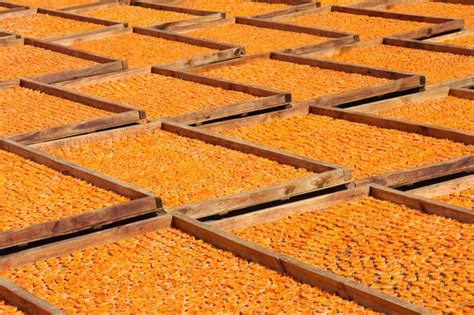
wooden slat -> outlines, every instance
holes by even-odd
[[[407,206],[411,208],[417,209],[427,213],[445,217],[465,223],[474,223],[474,212],[463,208],[448,204],[447,204],[404,192],[400,192],[389,188],[375,185],[370,185],[370,196],[380,199]]]
[[[15,306],[19,309],[27,314],[44,315],[64,315],[67,314],[56,307],[41,299],[24,290],[20,287],[13,283],[3,278],[0,278],[0,300],[6,301],[11,305]]]
[[[408,192],[415,195],[427,198],[430,198],[447,195],[474,187],[474,174],[469,175],[451,180],[445,181],[440,182],[426,186],[410,190]]]

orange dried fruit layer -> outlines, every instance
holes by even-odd
[[[64,36],[73,33],[85,32],[94,30],[105,27],[102,25],[96,24],[49,15],[47,14],[35,13],[22,16],[13,17],[0,19],[0,30],[19,34],[23,37],[28,37],[40,39],[52,38]]]
[[[384,83],[389,80],[380,78],[331,70],[299,64],[275,60],[267,58],[257,58],[243,64],[208,70],[204,74],[210,76],[262,86],[271,88],[292,94],[293,101],[298,102],[345,91]]]
[[[29,77],[54,73],[80,68],[96,65],[96,63],[91,61],[82,59],[48,50],[28,45],[10,45],[0,47],[0,80],[11,80],[23,77]]]
[[[221,133],[267,146],[280,149],[315,159],[340,165],[350,168],[354,179],[359,179],[443,161],[444,160],[474,153],[474,147],[442,139],[438,139],[392,129],[386,129],[329,117],[311,114],[297,115],[285,119],[270,121],[263,123],[221,131]]]
[[[103,8],[85,12],[85,15],[97,18],[126,23],[130,26],[136,26],[147,27],[156,26],[161,24],[197,18],[199,16],[171,11],[151,9],[143,7],[123,5],[113,7]]]
[[[472,243],[474,236],[474,225],[461,223],[453,220],[428,214],[405,206],[372,198],[366,197],[320,210],[290,216],[286,219],[234,230],[234,234],[257,244],[360,282],[407,301],[439,313],[462,314],[474,313],[474,278]]]
[[[267,159],[209,144],[198,140],[182,137],[172,133],[160,130],[148,131],[150,132],[130,136],[71,147],[66,147],[50,152],[54,155],[122,180],[147,189],[162,197],[165,206],[170,207],[207,200],[284,182],[298,178],[311,175],[308,171],[281,164]]]
[[[36,224],[56,220],[124,202],[129,199],[100,188],[78,179],[68,176],[42,165],[5,151],[0,151],[0,192],[2,199],[0,206],[2,213],[0,217],[0,231],[4,231],[23,228]]]
[[[27,6],[31,8],[59,9],[68,8],[70,7],[82,5],[94,3],[98,2],[98,0],[15,0],[11,2],[13,2],[16,4]]]
[[[217,107],[239,102],[255,99],[252,95],[197,83],[157,74],[142,74],[116,80],[111,80],[77,88],[77,91],[121,103],[125,103],[138,108],[144,109],[147,115],[147,119],[154,119],[183,114],[205,109]]]
[[[451,96],[449,96],[442,98],[422,101],[422,102],[406,104],[392,108],[378,111],[377,114],[399,119],[415,121],[433,125],[436,125],[470,132],[474,132],[474,100],[459,98]]]
[[[225,25],[217,26],[191,32],[188,35],[237,45],[244,46],[247,54],[255,54],[280,50],[318,43],[329,39],[324,37],[308,34],[296,32],[284,31],[267,28],[234,23]]]
[[[456,206],[471,210],[474,210],[474,185],[473,187],[452,193],[448,195],[440,196],[433,197],[433,199],[439,201],[455,205]]]
[[[26,88],[18,87],[12,87],[14,88],[0,89],[0,136],[12,135],[65,125],[93,119],[111,114],[105,111],[53,96],[37,91]]]
[[[449,18],[457,18],[464,19],[464,26],[469,27],[474,26],[474,5],[461,4],[455,3],[444,3],[441,1],[425,1],[409,4],[401,4],[395,5],[387,10],[403,13],[433,16]]]
[[[281,22],[298,25],[332,30],[354,34],[358,34],[361,40],[369,40],[406,32],[421,28],[430,26],[431,24],[419,22],[377,17],[373,17],[365,15],[352,14],[337,12],[323,12],[317,13],[307,14],[295,17],[287,17],[278,21]]]
[[[20,310],[16,307],[6,303],[4,300],[0,300],[0,314],[7,315],[21,315],[26,314]]]
[[[449,40],[443,41],[443,44],[455,45],[459,46],[463,46],[467,47],[474,48],[474,34],[470,35],[468,35],[464,36]]]
[[[474,71],[474,56],[470,56],[450,53],[429,51],[425,50],[386,45],[377,45],[369,47],[353,49],[331,57],[328,59],[349,63],[407,72],[426,75],[427,84],[433,84],[443,81],[472,76]]]
[[[144,66],[159,65],[200,56],[211,54],[217,51],[204,47],[192,45],[186,43],[132,33],[123,35],[113,36],[96,40],[77,42],[72,45],[73,48],[84,50],[97,54],[110,57],[116,59],[127,60],[130,68],[135,68]]]
[[[183,0],[185,1],[178,2],[174,5],[189,8],[212,11],[225,12],[227,17],[244,16],[249,16],[266,13],[277,10],[285,9],[290,7],[289,5],[262,1],[242,0]]]
[[[167,228],[162,230],[104,245],[97,246],[3,271],[4,276],[25,289],[70,314],[83,313],[103,314],[127,312],[132,314],[145,312],[174,314],[203,312],[212,313],[325,313],[330,311],[336,313],[375,313],[355,303],[306,284],[301,283],[288,276],[240,258],[229,252],[218,249],[211,245],[173,228]]]

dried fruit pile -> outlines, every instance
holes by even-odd
[[[448,195],[442,196],[438,196],[432,198],[435,200],[455,205],[457,206],[465,208],[465,209],[474,210],[474,187],[471,187],[471,188],[456,192],[454,192]]]
[[[452,45],[463,46],[473,48],[474,46],[474,34],[470,35],[469,35],[456,38],[451,40],[447,40],[442,43],[444,44],[448,44]]]
[[[10,80],[17,79],[21,77],[29,77],[65,71],[94,65],[97,63],[87,60],[81,59],[40,48],[28,45],[12,45],[10,46],[4,46],[0,47],[0,80]]]
[[[0,301],[0,313],[4,315],[21,315],[25,314],[24,312],[20,311],[17,307],[7,304],[5,301],[1,300]]]
[[[102,82],[78,88],[77,90],[81,92],[114,101],[120,103],[125,103],[135,107],[144,109],[147,114],[147,119],[155,119],[192,112],[200,110],[222,106],[253,99],[256,98],[249,94],[227,90],[176,78],[154,74],[144,74],[110,81]]]
[[[474,261],[471,247],[474,236],[474,225],[460,223],[454,220],[431,215],[397,204],[368,197],[325,209],[291,216],[285,219],[266,224],[261,224],[233,231],[237,235],[260,245],[366,284],[387,293],[440,313],[474,313],[473,282],[474,272],[472,268]]]
[[[310,175],[306,170],[298,169],[259,157],[208,144],[198,140],[182,137],[170,132],[156,130],[147,133],[79,146],[63,148],[50,153],[57,156],[119,179],[147,189],[162,197],[165,206],[170,207],[212,199],[261,187],[280,183]]]
[[[382,68],[387,69],[426,75],[427,84],[432,84],[448,80],[470,76],[472,76],[474,67],[474,56],[461,55],[448,53],[423,50],[386,45],[377,45],[371,47],[359,48],[344,52],[328,59],[357,64]]]
[[[0,206],[2,213],[0,217],[0,231],[4,231],[27,227],[32,225],[75,215],[124,202],[128,199],[109,191],[104,190],[78,179],[63,174],[44,166],[5,151],[0,151],[0,183],[0,192],[2,199]]]
[[[49,95],[41,92],[25,88],[15,87],[14,88],[0,89],[0,136],[12,135],[64,125],[97,118],[105,116],[109,114],[108,112],[67,100]]]
[[[474,120],[472,119],[474,116],[474,100],[459,98],[451,96],[449,96],[439,99],[428,100],[416,103],[412,103],[406,104],[389,109],[379,111],[378,114],[381,115],[401,119],[415,121],[423,123],[457,129],[469,132],[474,132]]]
[[[23,37],[27,37],[41,39],[54,38],[64,36],[73,33],[85,32],[94,30],[105,27],[102,25],[89,23],[45,14],[36,13],[22,16],[0,19],[0,30],[3,31],[19,34]]]
[[[209,54],[217,51],[207,48],[188,44],[176,41],[172,41],[159,38],[132,33],[130,34],[121,35],[88,41],[77,42],[72,45],[73,48],[84,50],[97,54],[110,57],[116,59],[127,60],[129,68],[135,68],[145,66],[158,65]]]
[[[341,313],[355,312],[373,314],[370,310],[306,284],[302,284],[287,276],[266,268],[258,264],[249,262],[173,228],[168,228],[159,231],[105,245],[101,245],[5,271],[2,274],[20,286],[69,313],[94,313],[99,314],[120,312],[124,310],[131,313],[140,313],[151,310],[158,313],[193,313],[198,312],[227,313],[231,312],[262,313],[308,313],[313,312],[324,313],[329,311]]]
[[[99,2],[96,0],[13,0],[12,2],[32,8],[59,9],[68,8],[70,7],[82,5],[94,3]]]
[[[244,46],[247,54],[254,54],[282,50],[290,48],[318,43],[330,39],[309,34],[295,32],[283,31],[273,29],[240,24],[228,24],[226,25],[212,27],[189,33],[189,35],[232,44]]]
[[[209,70],[203,74],[207,75],[267,87],[286,92],[291,92],[293,101],[298,102],[345,91],[384,83],[389,81],[385,79],[351,73],[342,72],[304,65],[286,62],[265,58],[258,58],[242,64]]]
[[[421,28],[430,26],[430,24],[418,22],[386,18],[376,17],[338,12],[322,12],[302,15],[297,17],[292,17],[279,20],[281,22],[311,27],[326,29],[354,34],[358,34],[361,40],[369,40],[406,32]]]
[[[176,4],[182,7],[192,8],[196,9],[212,11],[225,12],[227,17],[244,16],[249,16],[266,13],[277,10],[288,8],[289,5],[274,3],[268,2],[270,3],[248,0],[186,0]]]
[[[461,4],[455,3],[444,3],[441,1],[427,1],[425,2],[421,2],[410,4],[404,4],[396,5],[389,9],[389,10],[402,13],[433,16],[451,18],[457,18],[464,19],[464,23],[465,27],[469,27],[474,26],[474,5]]]
[[[194,15],[163,10],[158,10],[136,6],[122,5],[119,6],[104,8],[86,12],[85,15],[97,18],[126,23],[130,26],[150,27],[166,23],[192,19],[198,17]]]
[[[353,178],[358,179],[438,162],[456,157],[474,153],[474,146],[468,146],[447,140],[437,139],[391,129],[386,129],[318,115],[309,114],[304,116],[298,115],[285,119],[221,131],[224,134],[309,157],[319,160],[345,166],[351,169]]]

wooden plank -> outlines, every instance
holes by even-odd
[[[369,195],[381,200],[385,200],[410,207],[427,213],[452,219],[464,223],[474,223],[474,212],[463,208],[419,196],[404,192],[399,191],[385,187],[375,185],[371,185]]]
[[[76,251],[80,251],[90,247],[106,244],[148,233],[161,229],[167,228],[171,227],[172,217],[166,214],[157,217],[136,222],[88,234],[35,247],[11,254],[8,254],[0,256],[0,270],[17,267],[40,260],[71,253]]]
[[[234,229],[243,228],[256,225],[274,222],[285,218],[292,215],[324,209],[339,204],[347,202],[359,197],[364,197],[368,195],[369,189],[368,185],[343,191],[306,199],[301,201],[293,202],[279,206],[271,207],[256,211],[219,220],[210,222],[210,225],[229,231]]]
[[[330,116],[334,118],[347,120],[352,122],[361,123],[388,129],[393,129],[411,133],[421,134],[420,135],[442,139],[447,139],[452,141],[459,142],[469,145],[474,144],[474,133],[467,132],[439,126],[435,126],[426,124],[382,116],[369,113],[363,113],[352,110],[346,110],[335,108],[312,106],[310,108],[310,113],[318,115]]]
[[[466,28],[461,31],[456,32],[447,34],[445,35],[438,36],[431,38],[426,39],[425,41],[429,42],[438,43],[442,43],[446,41],[474,35],[474,27],[470,27]]]
[[[385,37],[383,41],[384,44],[408,48],[426,50],[438,52],[457,54],[470,56],[474,56],[474,49],[466,47],[457,46],[444,44],[440,43],[433,43],[421,41],[404,39],[400,39],[391,37]]]
[[[444,181],[414,189],[408,191],[408,193],[426,198],[430,198],[447,195],[474,187],[474,173],[466,176],[446,181]]]
[[[11,305],[16,306],[20,310],[27,314],[44,315],[64,315],[67,314],[56,307],[43,300],[24,290],[20,287],[13,283],[3,278],[0,278],[0,300],[4,300]]]

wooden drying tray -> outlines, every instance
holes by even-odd
[[[179,34],[166,31],[147,28],[140,28],[136,27],[130,28],[123,28],[99,34],[89,35],[78,38],[53,41],[57,44],[68,46],[72,45],[76,42],[97,40],[110,37],[134,33],[147,36],[199,46],[216,50],[218,51],[207,55],[198,56],[187,59],[179,60],[160,65],[161,66],[171,69],[181,69],[199,66],[231,59],[238,58],[246,51],[242,47],[203,39]],[[127,60],[121,61],[126,65],[127,65]],[[124,66],[125,69],[129,66]]]
[[[301,9],[295,8],[286,12],[277,12],[254,16],[254,18],[275,21],[290,18],[326,12],[337,12],[355,15],[359,15],[389,19],[394,19],[402,21],[420,22],[433,24],[432,25],[397,34],[387,34],[386,36],[405,39],[418,39],[444,33],[449,31],[453,31],[462,29],[464,25],[464,21],[461,19],[435,17],[397,13],[379,10],[359,8],[352,6],[328,6],[320,7],[313,5],[314,6]],[[369,41],[378,41],[376,39]],[[287,23],[282,24],[291,25]]]
[[[366,186],[334,193],[279,206],[265,209],[209,223],[215,228],[229,230],[248,227],[278,221],[282,219],[288,218],[288,216],[315,211],[320,211],[335,206],[345,204],[359,198],[370,197],[402,205],[430,214],[444,217],[466,223],[474,223],[474,213],[466,210],[449,205],[440,203],[421,197],[377,185]],[[428,310],[418,310],[424,314],[433,314]],[[403,314],[407,314],[407,312],[401,310],[394,313]],[[333,274],[329,271],[324,271],[328,274]],[[266,252],[274,253],[271,249]]]
[[[470,28],[465,28],[464,30],[444,35],[431,38],[424,40],[428,42],[438,43],[442,43],[449,40],[452,40],[460,38],[467,36],[474,36],[474,27],[468,27]]]
[[[363,42],[348,45],[331,49],[327,49],[304,55],[305,57],[312,58],[323,59],[356,49],[372,47],[378,45],[385,45],[402,47],[414,49],[414,54],[416,54],[416,49],[460,55],[474,56],[474,48],[463,47],[438,43],[433,43],[425,41],[402,39],[391,37],[385,37],[379,41]],[[428,90],[435,89],[441,87],[459,86],[473,84],[474,82],[474,72],[473,75],[439,82],[434,84],[426,85],[424,89]]]
[[[284,110],[227,121],[204,125],[193,129],[202,129],[213,135],[217,135],[219,131],[262,123],[265,122],[285,119],[292,116],[299,115],[308,115],[313,114],[346,120],[351,122],[360,123],[381,128],[392,129],[433,137],[452,140],[458,142],[462,142],[450,133],[443,133],[432,127],[378,116],[366,113],[359,113],[335,108],[314,106],[299,106],[291,109]],[[474,167],[474,155],[466,155],[441,162],[417,167],[404,170],[391,172],[386,174],[372,176],[352,182],[354,186],[361,186],[373,183],[391,187],[395,187],[454,173],[460,172]],[[228,139],[235,139],[231,137],[219,136]],[[244,140],[238,140],[244,143],[249,143]],[[472,135],[468,144],[472,141]]]
[[[53,10],[37,8],[38,9],[27,9],[5,14],[0,14],[0,20],[10,18],[20,17],[29,15],[38,14],[45,14],[62,18],[67,19],[95,24],[104,26],[101,28],[84,32],[79,32],[73,33],[58,37],[46,38],[42,40],[48,41],[52,41],[60,39],[70,39],[87,35],[99,34],[105,32],[119,28],[123,28],[123,23],[102,20],[90,17],[84,16],[62,11]],[[18,36],[22,36],[19,33]]]
[[[93,233],[36,247],[15,253],[5,255],[0,257],[0,270],[19,266],[50,258],[68,254],[72,252],[84,250],[88,248],[118,241],[169,228],[178,229],[218,248],[232,253],[249,261],[254,262],[276,271],[287,275],[301,282],[307,283],[323,290],[377,311],[389,314],[432,314],[424,309],[352,280],[304,263],[290,257],[273,252],[234,236],[221,229],[200,222],[178,213],[174,213]]]
[[[373,114],[379,117],[383,117],[376,114],[378,111],[383,110],[391,109],[405,104],[416,103],[434,99],[438,99],[450,96],[474,100],[474,90],[463,88],[455,88],[441,87],[439,88],[414,94],[366,104],[349,108],[347,111],[354,112],[359,112]],[[456,141],[472,145],[474,145],[474,133],[446,127],[426,124],[419,122],[393,118],[392,120],[402,122],[409,125],[416,124],[425,129],[428,135],[435,137],[446,138]]]
[[[131,6],[156,10],[165,11],[195,15],[196,17],[191,19],[146,26],[146,27],[164,30],[172,30],[177,27],[193,25],[225,18],[225,13],[213,11],[198,10],[194,9],[183,8],[161,4],[152,3],[143,1],[132,1],[129,3],[125,3],[120,0],[113,1],[109,1],[103,2],[71,8],[62,11],[70,13],[78,14],[82,16],[88,16],[88,13],[98,10],[123,6]],[[122,23],[128,26],[128,21],[111,21],[103,19],[99,19],[111,23]]]
[[[321,3],[316,1],[310,0],[249,0],[249,2],[258,2],[270,4],[282,4],[287,5],[292,7],[285,9],[280,9],[268,12],[268,13],[272,12],[279,13],[284,13],[289,10],[303,10],[314,5],[321,6]],[[193,0],[146,0],[147,2],[163,4],[175,6],[179,6],[184,3]],[[225,0],[216,0],[216,2],[221,1],[227,1]]]
[[[210,28],[233,24],[238,24],[261,28],[269,29],[314,35],[328,38],[328,40],[312,44],[282,49],[281,52],[301,54],[308,53],[313,51],[327,48],[331,48],[353,43],[359,40],[357,35],[309,27],[305,27],[287,24],[271,21],[260,20],[252,18],[240,17],[235,17],[226,19],[214,21],[182,27],[178,27],[172,30],[175,32],[184,34]],[[235,40],[240,41],[237,37]],[[266,39],[262,38],[262,42]],[[242,46],[246,46],[242,42]]]
[[[349,73],[353,73],[387,79],[391,81],[385,83],[346,91],[315,98],[296,103],[292,103],[296,106],[309,106],[313,105],[324,106],[340,106],[345,104],[368,99],[375,97],[382,97],[388,94],[422,88],[425,81],[423,76],[413,74],[398,72],[376,68],[363,66],[353,65],[345,63],[330,61],[284,53],[270,53],[243,57],[239,59],[198,67],[186,70],[189,72],[202,74],[211,70],[223,68],[245,64],[259,58],[264,59],[270,59],[297,64]],[[283,78],[286,80],[292,78]],[[285,91],[290,93],[293,91]]]
[[[186,81],[193,82],[227,90],[240,92],[252,95],[256,97],[256,99],[229,104],[218,107],[206,109],[174,116],[158,118],[153,118],[147,117],[149,121],[168,119],[175,122],[190,124],[200,124],[219,119],[232,117],[238,115],[245,115],[262,110],[279,109],[283,107],[288,107],[292,97],[287,93],[229,81],[220,79],[209,78],[196,74],[192,74],[177,70],[170,70],[164,67],[155,66],[151,67],[128,70],[86,78],[63,82],[56,84],[56,86],[70,90],[103,82],[108,82],[152,73],[159,75],[178,78]],[[170,91],[170,93],[179,93],[179,91]]]
[[[9,86],[5,85],[0,87],[0,90],[16,87],[28,88],[49,95],[78,103],[84,106],[88,106],[110,112],[109,115],[88,120],[61,126],[56,126],[46,129],[30,131],[20,134],[7,136],[10,139],[25,144],[30,144],[53,140],[115,127],[129,124],[136,122],[145,117],[144,112],[124,104],[119,104],[112,102],[85,95],[75,92],[33,81],[26,79],[21,79],[20,81]],[[62,112],[51,112],[51,115],[62,115]]]
[[[181,136],[200,140],[206,143],[261,157],[297,168],[303,168],[316,174],[275,185],[264,187],[226,196],[212,200],[193,203],[165,209],[168,213],[180,212],[194,218],[201,218],[213,215],[219,215],[244,208],[262,204],[273,201],[282,200],[324,188],[341,185],[350,179],[350,170],[327,163],[317,161],[292,154],[271,149],[222,136],[174,122],[169,121],[157,122],[102,132],[34,145],[32,146],[40,151],[54,150],[66,147],[75,146],[150,132],[154,130],[162,130],[174,133]]]
[[[98,227],[107,224],[148,213],[157,212],[162,212],[162,206],[161,199],[150,192],[102,175],[84,168],[51,156],[44,154],[39,151],[13,141],[6,139],[0,139],[0,149],[20,156],[64,174],[87,182],[93,185],[116,193],[130,199],[130,201],[107,207],[85,212],[81,214],[47,222],[31,225],[27,227],[8,231],[0,232],[0,249],[7,248],[19,245],[24,245],[36,241]]]
[[[52,51],[57,53],[95,62],[98,65],[94,65],[60,72],[45,74],[29,77],[29,78],[42,83],[50,84],[72,79],[97,75],[121,70],[126,68],[126,64],[121,61],[96,55],[89,53],[77,50],[49,42],[34,39],[22,38],[17,38],[15,39],[8,39],[4,41],[0,40],[0,49],[2,46],[17,45],[28,45]],[[16,84],[18,83],[20,78],[6,81],[0,81],[0,86]]]

